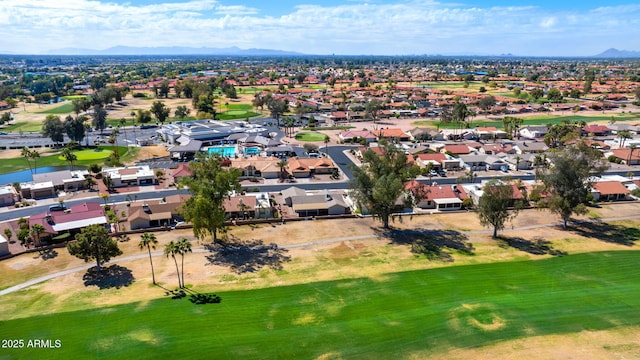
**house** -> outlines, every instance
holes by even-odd
[[[180,178],[187,177],[192,177],[192,172],[189,167],[190,166],[186,163],[180,163],[176,168],[171,170],[171,175],[174,179],[175,182],[179,182]]]
[[[268,194],[263,192],[264,193],[254,193],[243,195],[232,196],[225,199],[223,205],[225,209],[227,219],[267,218],[272,217],[273,213],[272,206]]]
[[[294,212],[295,212],[301,217],[316,216],[337,215],[350,214],[350,208],[347,204],[342,193],[333,193],[325,190],[324,192],[290,196],[289,201]]]
[[[72,171],[64,170],[60,171],[37,174],[33,174],[33,181],[20,184],[21,192],[22,197],[35,199],[55,196],[57,191],[73,191],[84,188],[86,184],[86,177],[90,174],[85,170]]]
[[[524,141],[515,143],[514,148],[517,154],[534,153],[542,153],[548,151],[549,147],[545,143],[541,141],[537,141]]]
[[[137,165],[135,166],[108,168],[102,168],[102,175],[111,178],[113,188],[114,187],[124,187],[134,185],[134,186],[147,185],[152,185],[155,181],[155,175],[153,170],[147,165]]]
[[[311,158],[302,158],[292,157],[287,160],[286,170],[292,175],[297,178],[308,177],[314,174],[332,174],[337,169],[331,160],[327,157]]]
[[[600,181],[593,184],[592,194],[595,201],[617,201],[626,200],[629,198],[630,192],[623,184],[617,181]]]
[[[388,141],[410,141],[410,136],[401,129],[397,128],[386,128],[382,129],[376,130],[372,132],[374,135],[380,139],[385,139]]]
[[[625,164],[630,165],[640,165],[640,149],[621,148],[623,149],[615,149],[610,152],[604,154],[607,158],[612,155],[622,160]]]
[[[430,163],[434,169],[441,169],[444,167],[443,164],[447,159],[446,155],[442,153],[431,153],[427,154],[416,154],[414,157],[416,164],[420,167],[426,167]]]
[[[38,224],[44,227],[44,233],[39,237],[42,239],[48,237],[57,236],[66,233],[74,234],[78,232],[83,228],[87,226],[97,224],[102,225],[106,225],[108,221],[105,215],[105,212],[99,202],[86,202],[80,204],[71,206],[68,210],[62,211],[49,211],[31,216],[29,219],[29,226],[33,228],[33,225]]]
[[[8,185],[6,186],[1,186],[0,189],[0,206],[6,206],[13,205],[18,197],[17,198],[17,193],[13,186]]]
[[[240,169],[243,177],[261,177],[267,179],[274,179],[279,177],[282,171],[279,165],[282,161],[282,160],[276,157],[264,157],[254,156],[246,159],[241,158],[235,159],[231,159],[230,167]]]
[[[611,134],[611,130],[609,127],[595,124],[591,124],[583,127],[581,131],[583,135],[583,136],[592,134],[595,136],[606,136]]]
[[[167,226],[178,221],[182,221],[183,219],[179,212],[180,207],[190,198],[191,194],[177,194],[159,200],[137,201],[130,204],[128,210],[128,215],[127,219],[131,230],[163,226]]]
[[[405,183],[405,190],[406,190],[413,194],[420,193],[421,198],[416,205],[418,207],[422,209],[435,209],[440,211],[459,210],[463,208],[463,200],[469,197],[461,186],[455,185],[435,185],[429,186],[413,180]]]
[[[471,153],[471,149],[469,146],[465,145],[445,145],[441,150],[441,152],[446,153],[448,153],[454,155],[467,155]]]
[[[460,161],[462,161],[464,167],[470,170],[475,171],[482,171],[486,170],[487,165],[486,161],[489,156],[490,155],[483,154],[479,155],[466,155],[460,156]]]
[[[542,138],[543,137],[547,134],[548,130],[547,126],[525,126],[519,130],[519,136],[522,137],[530,139]]]
[[[373,134],[369,131],[364,130],[360,131],[353,130],[349,131],[343,131],[338,134],[338,136],[342,141],[347,142],[353,142],[357,141],[361,139],[365,139],[365,142],[368,143],[375,142],[377,139],[376,135]]]
[[[476,127],[473,131],[474,134],[480,139],[490,139],[505,138],[507,137],[507,133],[505,131],[499,130],[495,127]]]
[[[489,144],[481,145],[479,152],[485,154],[490,155],[494,155],[500,153],[515,154],[516,152],[512,144],[506,143],[502,143],[498,144]]]

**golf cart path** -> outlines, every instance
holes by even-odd
[[[85,265],[76,267],[60,271],[32,279],[22,283],[0,290],[0,296],[6,295],[26,288],[39,283],[70,274],[81,271],[86,271],[96,265],[92,263]],[[279,248],[285,249],[289,249],[347,241],[352,241],[373,238],[379,238],[380,234],[371,233],[371,234],[346,237],[333,238],[279,246]],[[554,222],[554,223],[534,225],[502,230],[502,232],[529,230],[555,226],[561,226],[562,222]],[[105,264],[106,265],[116,264],[134,260],[145,259],[149,254],[141,253],[142,254],[130,255],[118,258]],[[627,220],[640,218],[640,214],[631,216],[600,219],[596,221],[604,222]],[[462,233],[471,234],[490,234],[493,230],[476,230],[472,231],[461,231]],[[194,253],[210,253],[211,250],[203,248],[196,248],[191,251]],[[156,251],[151,253],[152,256],[156,257],[165,255],[163,251]],[[426,231],[422,233],[428,234],[432,231]],[[433,232],[439,232],[442,230],[434,230]]]

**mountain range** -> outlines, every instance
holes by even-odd
[[[305,55],[301,53],[289,51],[253,48],[247,49],[242,49],[237,47],[219,48],[199,47],[201,48],[172,46],[173,47],[140,47],[116,46],[101,50],[77,48],[65,48],[48,51],[46,55],[219,55],[242,56],[286,56]]]
[[[613,48],[611,48],[597,55],[594,56],[597,58],[640,58],[640,51],[636,51],[620,50]]]

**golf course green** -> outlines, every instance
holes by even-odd
[[[64,311],[56,314],[8,320],[0,322],[0,336],[4,339],[28,339],[59,340],[61,347],[53,349],[32,348],[2,349],[2,354],[9,358],[175,358],[264,359],[361,358],[408,358],[419,353],[422,358],[459,348],[474,348],[502,341],[539,335],[576,333],[585,330],[603,330],[640,323],[639,251],[612,251],[570,255],[541,260],[458,266],[388,274],[381,278],[360,278],[231,292],[216,292],[223,300],[218,304],[195,305],[186,298],[170,299],[158,286],[158,300],[74,311],[74,303],[67,304]],[[34,301],[17,305],[45,309],[56,297],[44,293]],[[100,300],[96,298],[72,300],[79,302]],[[38,292],[37,288],[22,292]]]

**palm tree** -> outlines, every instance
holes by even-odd
[[[279,167],[280,171],[280,179],[282,183],[285,179],[286,175],[286,167],[287,165],[285,161],[281,161],[276,165]]]
[[[324,142],[325,146],[325,154],[328,154],[328,144],[330,140],[328,135],[325,135],[323,142]]]
[[[141,250],[146,247],[148,251],[150,262],[152,273],[152,279],[154,286],[156,283],[154,269],[152,260],[151,251],[151,247],[155,250],[158,242],[154,234],[150,233],[143,233],[140,241],[138,245]]]
[[[637,147],[637,145],[633,143],[632,142],[629,146],[630,151],[629,152],[628,160],[627,161],[627,165],[630,165],[631,160],[632,156],[632,155],[634,151]]]
[[[30,153],[29,157],[34,161],[33,172],[36,173],[37,171],[37,160],[40,156],[39,152],[38,151],[34,149],[33,151],[30,151]]]
[[[192,247],[191,243],[188,239],[183,237],[176,244],[178,251],[178,252],[181,256],[181,261],[182,283],[182,287],[186,286],[185,285],[184,276],[184,254],[188,252],[192,252]]]
[[[173,241],[171,241],[165,246],[164,253],[168,258],[170,256],[169,255],[173,258],[176,268],[178,279],[180,289],[182,286],[179,269],[175,255],[180,252],[177,243]]]
[[[617,136],[620,140],[620,148],[623,148],[625,143],[627,139],[632,139],[633,137],[630,131],[628,130],[623,130],[619,131]]]
[[[41,245],[40,240],[40,235],[46,230],[42,225],[38,224],[34,224],[31,228],[31,235],[33,238],[35,247],[39,247]]]
[[[119,121],[120,125],[123,130],[125,138],[125,142],[128,142],[126,132],[125,125],[126,127],[126,120],[125,118],[121,118]]]
[[[73,162],[77,160],[77,156],[76,155],[71,149],[71,147],[67,146],[69,147],[65,147],[62,151],[62,155],[65,159],[68,163],[69,161],[71,171],[73,171]]]
[[[30,171],[33,175],[33,169],[31,163],[31,150],[27,147],[26,146],[22,148],[21,152],[21,156],[23,156],[26,160],[30,169]]]

